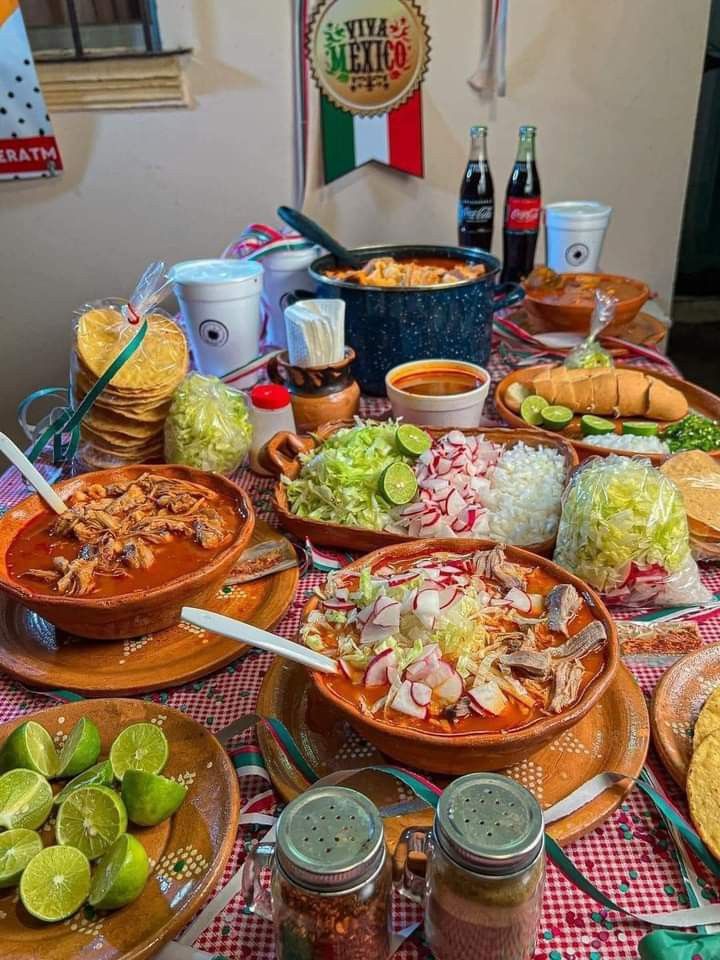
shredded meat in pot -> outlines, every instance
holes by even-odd
[[[67,511],[58,517],[50,533],[79,541],[82,545],[77,557],[71,561],[61,556],[52,559],[52,569],[30,569],[24,575],[55,584],[59,593],[72,596],[81,596],[90,592],[99,576],[125,576],[129,569],[148,569],[155,561],[153,546],[179,537],[191,539],[206,550],[218,549],[228,535],[221,516],[211,503],[215,496],[209,489],[185,481],[147,473],[132,481],[107,485],[94,484],[74,495]]]

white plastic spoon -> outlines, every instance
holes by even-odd
[[[206,610],[190,607],[183,607],[181,611],[182,619],[198,627],[209,630],[230,638],[270,652],[303,665],[311,669],[326,673],[338,673],[338,666],[332,658],[313,651],[301,645],[246,623]]]
[[[59,514],[65,513],[68,507],[42,476],[36,468],[15,443],[4,433],[0,433],[0,450],[18,469],[25,478],[45,501],[52,510]]]

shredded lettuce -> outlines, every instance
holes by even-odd
[[[670,574],[680,569],[690,557],[687,519],[681,495],[674,483],[644,460],[626,457],[610,456],[603,459],[593,458],[578,471],[565,494],[554,559],[559,564],[600,590],[606,592],[624,585],[633,563],[640,571],[655,566]]]
[[[353,427],[340,430],[323,443],[319,450],[301,456],[302,470],[295,480],[285,480],[288,499],[293,513],[302,517],[377,530],[383,529],[391,520],[391,506],[378,493],[379,476],[388,465],[399,460],[411,462],[398,451],[395,438],[398,423],[391,421],[383,423],[359,420]]]

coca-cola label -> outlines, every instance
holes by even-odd
[[[541,211],[541,197],[511,197],[506,197],[505,212],[505,229],[513,231],[534,232],[538,231]]]
[[[463,223],[489,222],[493,218],[494,208],[493,200],[488,199],[473,201],[464,200],[459,203],[458,208],[458,222]]]

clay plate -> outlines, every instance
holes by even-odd
[[[246,646],[182,622],[159,632],[128,640],[98,642],[65,634],[22,605],[0,596],[0,669],[33,688],[67,689],[88,696],[135,695],[182,684],[210,674],[241,656]],[[218,588],[206,608],[265,629],[271,629],[282,619],[293,600],[299,577],[298,567],[245,584]],[[250,543],[286,539],[263,521],[258,519]]]
[[[303,541],[308,538],[315,544],[362,552],[374,550],[387,545],[412,542],[413,537],[297,517],[290,509],[285,484],[277,483],[274,493],[274,503],[282,526]],[[323,425],[311,435],[299,436],[286,432],[276,434],[266,445],[265,461],[277,475],[295,478],[300,470],[299,453],[310,451],[343,427],[352,426],[354,421],[335,421]],[[545,446],[558,449],[565,459],[567,477],[579,462],[571,447],[564,438],[546,434],[542,435],[523,424],[522,429],[512,429],[489,427],[463,428],[463,433],[472,436],[482,434],[490,441],[511,446],[521,442],[533,447]],[[554,537],[524,548],[540,555],[551,555],[555,541]],[[423,427],[435,440],[445,435],[451,427],[441,428]],[[467,542],[465,538],[457,538],[456,543]]]
[[[577,724],[502,772],[522,783],[535,794],[544,810],[553,805],[596,774],[610,770],[637,777],[643,767],[649,743],[649,721],[644,697],[629,671],[620,664],[614,680],[600,700]],[[377,763],[387,763],[387,759],[354,731],[343,716],[318,695],[303,667],[276,659],[265,676],[256,706],[260,715],[277,717],[286,725],[309,765],[322,777],[338,770],[361,768]],[[549,832],[559,843],[569,843],[591,831],[612,813],[633,786],[629,781],[602,793],[585,807],[549,826]],[[261,750],[274,785],[283,799],[288,802],[309,786],[263,724],[257,730]],[[366,793],[381,809],[408,800],[407,790],[390,777],[367,769],[342,783]],[[429,825],[432,818],[431,810],[394,815],[390,809],[385,825],[389,847],[393,849],[402,830],[411,825]],[[434,782],[443,787],[448,780],[433,775]]]
[[[544,570],[558,582],[572,584],[584,598],[595,618],[604,625],[607,637],[604,668],[588,685],[575,703],[561,714],[544,717],[521,729],[488,733],[444,735],[395,724],[391,721],[362,714],[354,705],[340,699],[326,686],[324,674],[312,672],[312,680],[319,694],[335,709],[343,713],[360,734],[382,752],[404,764],[441,773],[458,775],[483,770],[501,769],[521,760],[579,721],[597,702],[610,684],[619,662],[617,635],[614,622],[599,597],[582,581],[548,560],[516,547],[505,547],[509,560]],[[358,571],[367,566],[373,571],[389,563],[428,557],[437,552],[469,553],[487,547],[487,541],[437,539],[416,541],[383,548],[350,563],[343,571]],[[317,607],[319,601],[315,595],[303,608],[304,619]]]
[[[683,790],[692,753],[693,728],[700,710],[711,693],[720,683],[720,644],[707,646],[683,657],[667,670],[654,690],[650,711],[653,740],[656,748],[667,770]]]
[[[58,741],[82,715],[92,718],[100,730],[103,756],[107,754],[114,738],[127,725],[138,722],[154,722],[161,726],[169,741],[170,753],[164,775],[184,778],[189,794],[178,812],[169,820],[152,828],[131,829],[144,845],[154,865],[145,890],[138,900],[123,909],[87,916],[82,909],[67,921],[47,925],[30,917],[18,901],[15,887],[0,891],[0,939],[3,960],[127,960],[142,960],[156,954],[160,947],[183,928],[211,894],[234,847],[240,803],[236,776],[231,762],[216,740],[199,724],[178,711],[144,701],[108,699],[67,704],[32,714],[32,719],[42,724]],[[4,739],[26,716],[0,726],[0,738]],[[53,832],[40,830],[45,844],[53,843]]]
[[[580,415],[575,416],[566,429],[559,434],[536,427],[529,427],[521,417],[507,406],[504,399],[508,387],[515,382],[529,384],[541,371],[558,364],[545,364],[516,370],[504,378],[497,386],[495,396],[495,403],[498,414],[509,425],[517,427],[522,426],[543,437],[562,437],[572,444],[581,462],[591,456],[606,456],[612,454],[637,457],[636,453],[583,443],[580,431]],[[625,369],[638,371],[663,381],[681,392],[687,399],[690,411],[712,419],[720,419],[720,398],[697,385],[654,369],[637,367],[623,364],[616,364],[616,369]],[[667,455],[643,453],[642,456],[657,466],[667,459]],[[720,449],[711,451],[710,455],[720,460]],[[626,419],[642,419],[641,415]],[[615,422],[620,423],[621,418],[617,418]]]
[[[642,311],[633,318],[619,323],[617,318],[601,338],[601,342],[613,352],[623,346],[616,341],[619,339],[628,343],[643,346],[655,346],[662,341],[667,334],[667,328],[660,320],[648,313]],[[534,336],[557,332],[557,328],[534,312],[527,303],[528,309],[520,308],[513,312],[509,319]],[[580,342],[583,334],[577,333],[576,342]],[[607,338],[614,338],[607,342]]]
[[[56,484],[54,488],[63,499],[80,489],[95,483],[121,482],[138,476],[147,471],[205,486],[235,501],[238,518],[238,529],[234,540],[221,550],[212,552],[209,561],[190,573],[171,580],[160,586],[105,598],[81,597],[42,594],[20,584],[11,577],[7,565],[7,552],[18,532],[47,507],[38,495],[32,495],[10,509],[0,520],[0,590],[58,627],[70,633],[90,639],[123,639],[166,628],[179,620],[180,609],[185,605],[202,606],[214,595],[249,542],[254,524],[254,512],[250,498],[242,489],[225,477],[181,466],[151,465],[135,465],[83,474]]]

